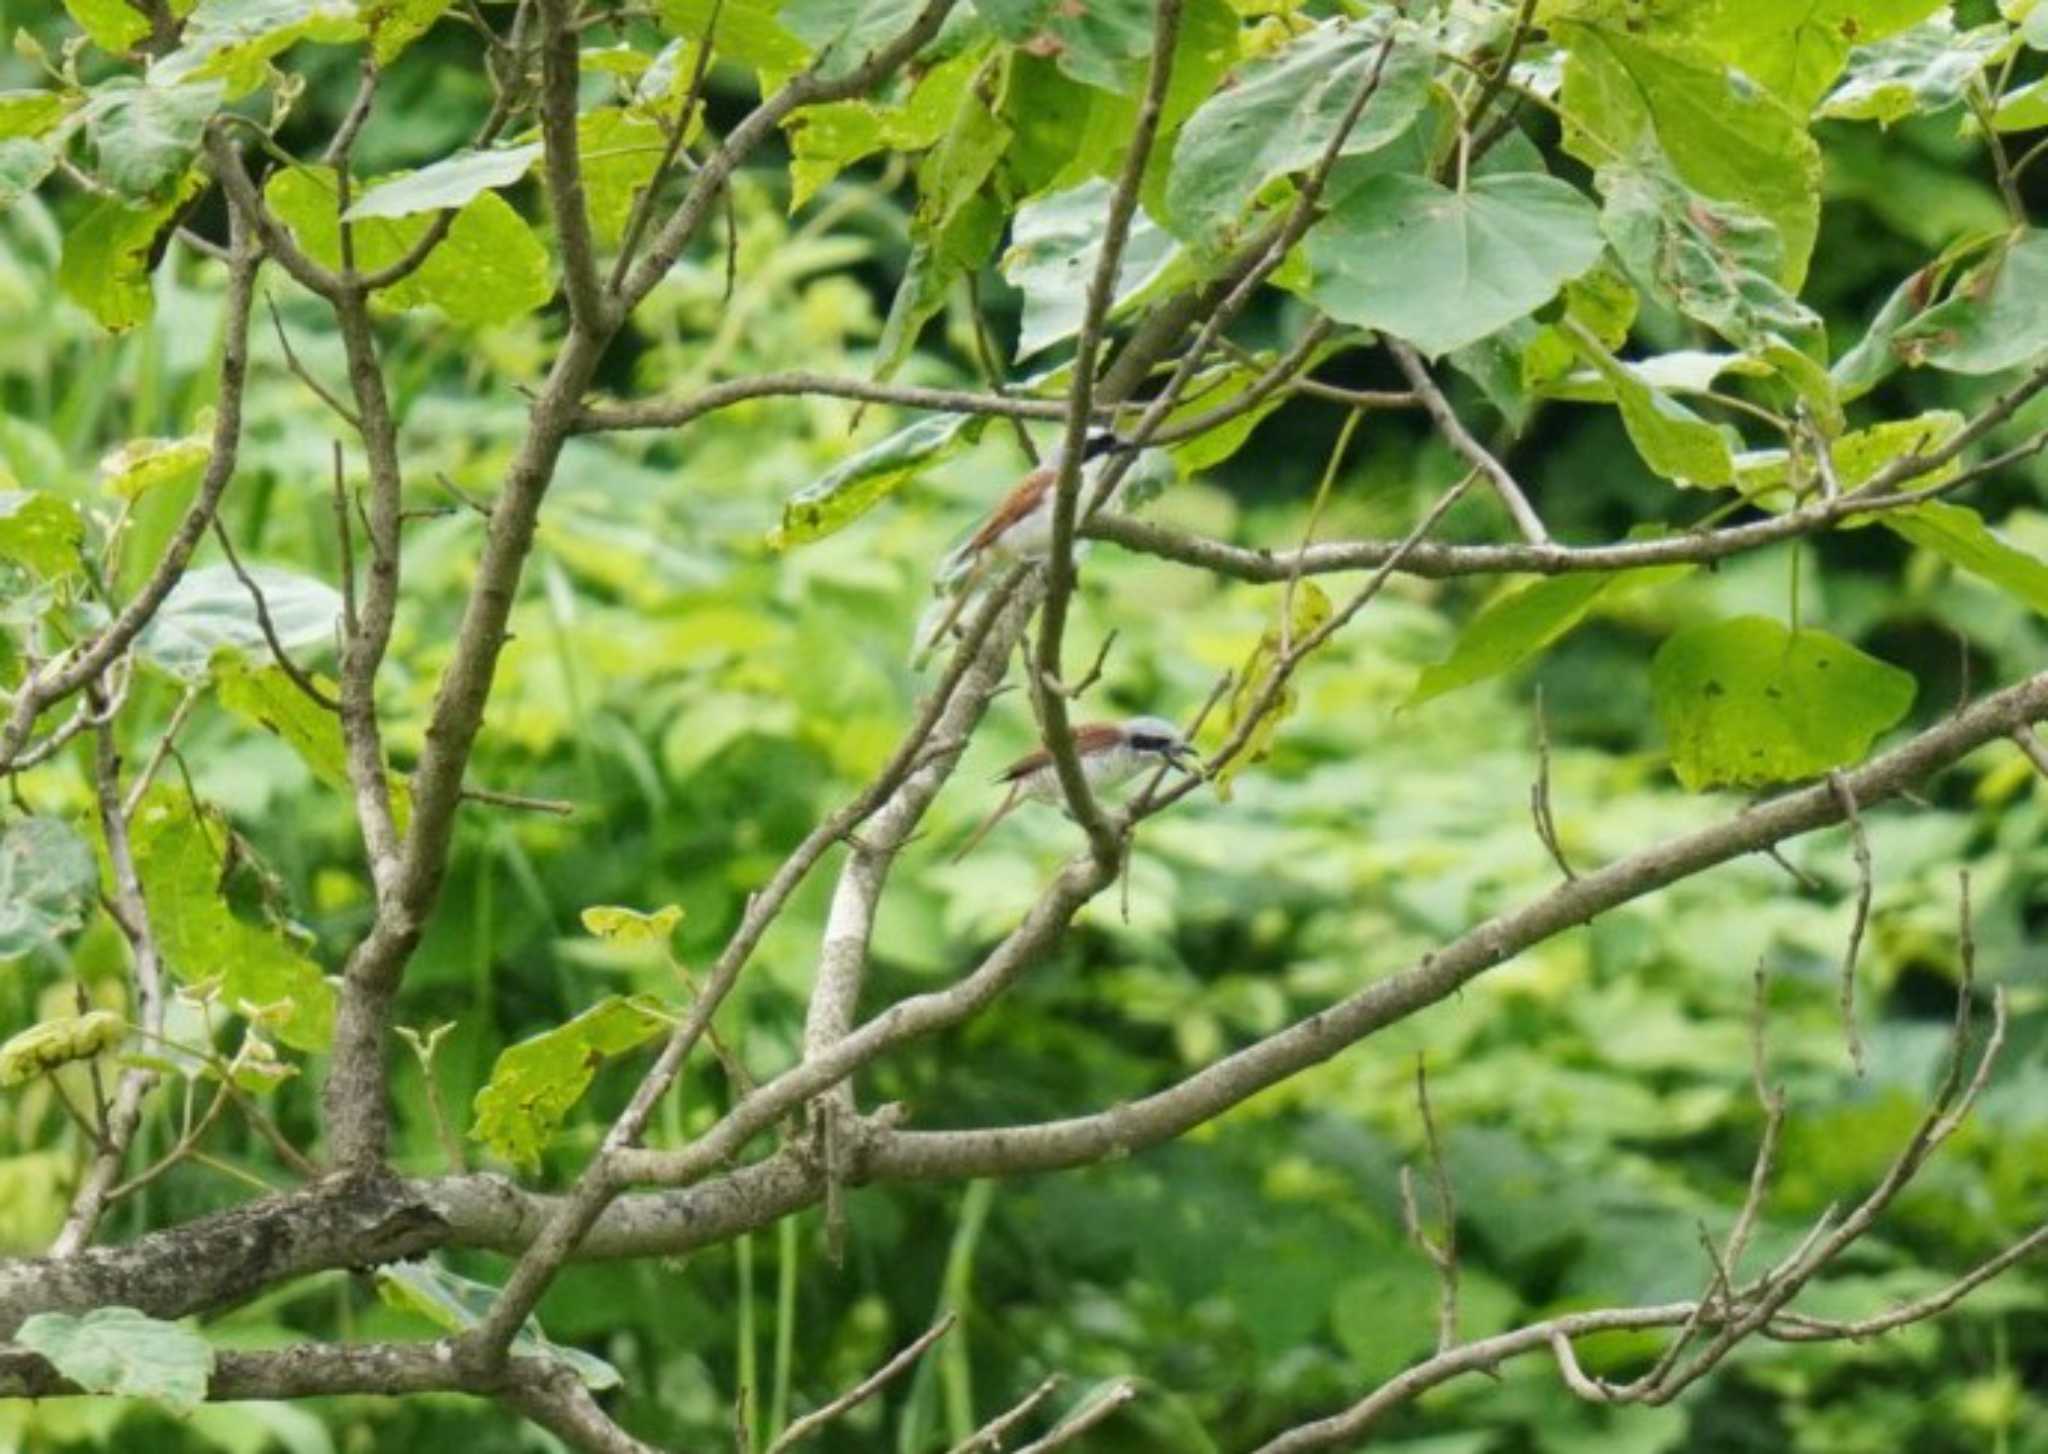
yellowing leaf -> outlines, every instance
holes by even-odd
[[[1656,710],[1670,740],[1674,769],[1684,787],[1694,791],[1731,786],[1761,786],[1815,776],[1861,759],[1876,736],[1902,719],[1917,693],[1914,676],[1811,628],[1794,633],[1774,619],[1751,616],[1687,627],[1668,638],[1652,663],[1651,684]]]
[[[586,930],[597,937],[621,944],[667,943],[675,928],[682,920],[684,911],[677,905],[668,905],[650,914],[617,906],[593,906],[583,909],[580,918]]]
[[[1256,709],[1285,647],[1293,650],[1328,621],[1334,610],[1326,593],[1313,581],[1303,580],[1294,584],[1290,618],[1286,621],[1285,642],[1280,621],[1266,631],[1238,673],[1224,713],[1223,741],[1230,741]],[[1234,779],[1245,766],[1265,759],[1282,723],[1292,714],[1298,700],[1291,681],[1263,711],[1241,750],[1218,769],[1213,780],[1218,799],[1229,802]]]
[[[43,1021],[16,1034],[0,1045],[0,1088],[16,1087],[64,1064],[89,1059],[121,1041],[126,1032],[126,1022],[115,1012],[102,1010]]]
[[[331,1035],[335,995],[318,967],[281,928],[250,923],[236,916],[221,893],[231,829],[217,812],[196,809],[182,791],[158,788],[146,796],[133,821],[132,836],[137,868],[160,950],[173,972],[187,984],[219,979],[223,999],[230,1005],[284,1006],[277,1032],[286,1044],[305,1050],[324,1049]]]
[[[488,191],[474,197],[457,212],[444,240],[412,276],[376,295],[382,305],[398,309],[433,305],[459,323],[480,327],[504,323],[536,310],[552,296],[554,285],[546,250],[528,225],[502,197]],[[338,191],[331,168],[297,167],[279,170],[266,185],[266,197],[309,254],[327,266],[339,265]],[[357,265],[373,271],[403,258],[432,223],[428,216],[416,215],[398,218],[371,218],[354,226]]]
[[[631,1051],[661,1033],[667,1023],[651,999],[613,996],[599,1002],[567,1023],[509,1047],[499,1055],[487,1084],[476,1094],[471,1135],[509,1162],[536,1168],[542,1152],[605,1059]]]
[[[177,439],[145,438],[132,440],[103,456],[99,468],[102,486],[121,499],[133,500],[151,489],[167,486],[181,487],[194,481],[212,454],[209,433],[196,433]]]

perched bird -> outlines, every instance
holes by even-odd
[[[1071,728],[1078,761],[1091,788],[1098,791],[1118,786],[1148,769],[1165,764],[1187,772],[1199,771],[1186,763],[1194,751],[1174,725],[1158,717],[1140,716],[1121,723],[1080,723]],[[955,863],[969,853],[995,825],[1024,800],[1061,802],[1062,792],[1051,750],[1043,746],[1012,763],[995,781],[1009,785],[1005,798],[954,857]]]
[[[920,646],[915,663],[920,668],[952,629],[992,565],[1044,560],[1052,545],[1055,490],[1063,459],[1057,448],[1042,465],[1026,473],[983,518],[971,535],[948,558],[939,580],[952,586],[953,598],[942,610],[936,608],[926,617],[938,616],[937,625],[919,633]],[[1108,429],[1090,431],[1082,445],[1083,484],[1082,505],[1089,497],[1090,463],[1111,454],[1132,452],[1133,446]]]
[[[1054,492],[1062,463],[1061,453],[1056,449],[1043,465],[1027,473],[985,516],[976,530],[955,554],[954,560],[973,569],[989,556],[1019,561],[1042,559],[1051,548]],[[1089,432],[1080,451],[1083,466],[1112,453],[1130,452],[1133,446],[1106,428]]]

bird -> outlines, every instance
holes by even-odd
[[[1057,447],[1043,464],[1027,472],[982,519],[964,543],[951,553],[938,576],[942,587],[953,586],[953,598],[928,634],[922,633],[915,664],[921,668],[952,629],[992,564],[1043,561],[1052,545],[1055,490],[1064,458]],[[1083,467],[1110,454],[1134,452],[1138,447],[1108,429],[1096,429],[1085,435],[1080,456]]]
[[[1151,767],[1164,765],[1199,774],[1199,768],[1190,768],[1185,760],[1194,755],[1192,748],[1174,724],[1154,716],[1137,716],[1122,722],[1094,722],[1075,724],[1071,733],[1079,763],[1090,788],[1099,791],[1118,786]],[[1011,763],[994,781],[1009,786],[1004,799],[954,856],[954,863],[963,858],[1010,812],[1024,800],[1059,802],[1063,795],[1051,749],[1042,746]]]

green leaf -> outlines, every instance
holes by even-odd
[[[1830,454],[1838,484],[1845,490],[1857,489],[1884,467],[1905,456],[1925,454],[1943,445],[1964,425],[1962,414],[1937,409],[1908,419],[1890,420],[1839,436],[1830,442]],[[1784,449],[1748,452],[1739,460],[1739,488],[1751,496],[1790,486],[1789,459]],[[1915,479],[1916,485],[1936,485],[1953,476],[1961,466],[1952,461]],[[1810,487],[1811,478],[1800,481]],[[1855,521],[1848,528],[1859,528]]]
[[[346,745],[338,716],[303,693],[280,667],[261,658],[261,664],[253,663],[234,647],[221,648],[210,661],[210,673],[220,704],[240,718],[282,739],[325,786],[344,792],[351,790]],[[407,829],[410,811],[409,785],[403,777],[392,774],[390,784],[393,811],[399,833]],[[339,695],[334,682],[316,673],[311,679],[332,698]]]
[[[61,1313],[38,1313],[23,1321],[12,1341],[41,1355],[65,1377],[87,1392],[150,1399],[176,1414],[188,1414],[204,1402],[214,1367],[214,1351],[205,1338],[185,1326],[155,1319],[129,1306],[96,1307],[79,1317]]]
[[[382,305],[398,309],[435,306],[457,323],[481,327],[509,322],[539,308],[553,295],[554,283],[546,248],[510,204],[493,192],[483,192],[458,210],[444,240],[413,275],[376,295]],[[327,267],[340,263],[338,193],[331,168],[297,167],[278,170],[267,184],[265,196],[310,255]],[[432,224],[428,217],[372,218],[354,227],[357,266],[368,272],[400,260]]]
[[[61,819],[43,815],[18,819],[0,830],[0,960],[12,959],[51,944],[82,927],[96,899],[99,883],[98,867],[91,846]]]
[[[1908,362],[1966,374],[1993,373],[2033,361],[2048,351],[2048,230],[2022,230],[1958,280],[1946,299],[1896,327],[1892,334],[1891,349]]]
[[[1691,12],[1692,32],[1712,51],[1804,115],[1829,88],[1851,54],[1852,45],[1874,43],[1918,23],[1945,6],[1945,0],[1802,0],[1795,4],[1780,0],[1718,0]]]
[[[916,218],[930,234],[943,231],[984,184],[1012,138],[1008,128],[973,90],[964,91],[947,131],[920,164]]]
[[[417,1314],[448,1333],[459,1334],[472,1330],[485,1318],[500,1295],[500,1288],[452,1273],[432,1255],[418,1260],[384,1264],[376,1270],[378,1295],[387,1305]],[[537,1319],[530,1316],[510,1345],[516,1355],[553,1357],[569,1363],[587,1388],[596,1391],[619,1386],[623,1379],[612,1365],[578,1349],[555,1344],[543,1335]]]
[[[1839,396],[1848,403],[1864,395],[1896,370],[1901,362],[1893,347],[1896,331],[1927,305],[1934,285],[1935,270],[1931,266],[1914,272],[1893,292],[1856,345],[1837,360],[1830,371]]]
[[[942,308],[955,283],[979,270],[989,259],[1008,219],[1003,206],[985,192],[971,196],[942,232],[933,235],[913,220],[911,251],[874,354],[873,377],[880,381],[890,378],[909,357],[925,324]]]
[[[907,484],[917,474],[955,453],[979,433],[983,421],[973,416],[936,414],[889,436],[848,459],[790,499],[783,507],[781,522],[769,540],[778,549],[809,543],[837,532]]]
[[[266,83],[271,60],[301,41],[338,45],[363,38],[365,26],[350,0],[201,0],[184,22],[181,45],[151,68],[150,79],[156,84],[188,79],[222,78],[228,99],[238,98]]]
[[[1988,24],[1959,34],[1946,14],[1876,44],[1859,47],[1851,54],[1846,77],[1818,109],[1822,117],[1877,120],[1885,125],[1913,114],[1941,111],[1960,103],[1969,84],[1988,65],[2002,58],[2011,49],[2011,34],[2004,25]]]
[[[1165,189],[1166,212],[1173,231],[1211,252],[1231,247],[1252,200],[1274,180],[1312,168],[1324,154],[1361,89],[1374,73],[1387,37],[1387,22],[1377,17],[1371,21],[1328,20],[1273,53],[1242,65],[1232,82],[1197,109],[1179,132]],[[1410,27],[1400,25],[1373,95],[1343,144],[1342,156],[1374,152],[1408,131],[1428,98],[1431,59]]]
[[[1818,227],[1820,166],[1818,147],[1806,131],[1802,115],[1732,71],[1704,48],[1677,37],[1634,32],[1621,22],[1599,25],[1559,20],[1552,28],[1569,52],[1561,101],[1576,125],[1566,131],[1567,150],[1598,168],[1637,153],[1643,140],[1653,137],[1681,181],[1700,194],[1744,205],[1775,225],[1786,253],[1780,282],[1796,292],[1803,279]]]
[[[1393,332],[1433,358],[1488,336],[1546,303],[1566,281],[1592,268],[1602,253],[1597,214],[1591,203],[1565,182],[1541,175],[1514,173],[1473,177],[1463,191],[1453,191],[1425,178],[1402,174],[1376,176],[1349,194],[1307,238],[1307,257],[1314,276],[1307,293],[1328,315],[1347,324]]]
[[[809,58],[809,48],[777,20],[778,0],[660,0],[657,9],[665,30],[696,41],[703,38],[715,10],[717,21],[714,49],[717,55],[772,76],[786,76],[801,68]]]
[[[976,9],[1002,38],[1033,53],[1053,58],[1061,71],[1086,85],[1116,92],[1133,91],[1141,81],[1151,48],[1156,7],[1148,0],[1090,0],[1079,4],[1066,0],[974,0]]]
[[[52,128],[76,107],[76,99],[63,93],[38,90],[0,91],[0,139],[40,136]]]
[[[180,489],[196,480],[211,456],[211,433],[197,432],[176,439],[148,438],[132,440],[103,456],[99,464],[100,481],[104,489],[124,500],[134,500],[150,490],[161,488]]]
[[[781,24],[812,52],[818,73],[828,80],[842,78],[862,65],[873,53],[909,29],[923,7],[923,0],[784,0],[776,16]]]
[[[24,1029],[0,1045],[0,1088],[15,1088],[63,1065],[92,1058],[120,1043],[127,1033],[127,1024],[117,1012],[101,1010],[78,1015],[59,1016]]]
[[[1626,341],[1640,304],[1635,286],[1604,257],[1594,268],[1566,283],[1562,294],[1565,319],[1589,331],[1603,346],[1613,351]],[[1578,362],[1578,354],[1564,326],[1555,323],[1526,326],[1530,335],[1519,351],[1520,389],[1527,393],[1543,393],[1566,376]],[[1501,335],[1503,342],[1510,341],[1517,330]]]
[[[231,828],[217,812],[199,809],[182,790],[157,788],[144,798],[131,828],[135,860],[159,949],[175,974],[185,983],[219,982],[224,1005],[240,1014],[271,1010],[280,1039],[300,1050],[323,1050],[333,1034],[334,993],[318,967],[280,927],[255,925],[235,916],[221,892],[230,867]]]
[[[62,291],[86,309],[108,330],[120,333],[148,319],[154,309],[149,274],[152,253],[159,236],[171,226],[186,200],[204,184],[199,177],[191,176],[172,199],[157,204],[135,207],[115,197],[96,202],[66,233],[56,281]]]
[[[46,493],[0,490],[0,560],[13,560],[47,581],[81,573],[80,549],[85,535],[84,521],[75,507],[68,501]]]
[[[580,919],[586,930],[597,937],[621,944],[667,943],[683,917],[683,910],[672,903],[650,914],[615,906],[590,906],[581,911]]]
[[[1824,343],[1819,318],[1783,287],[1784,247],[1775,225],[1741,204],[1717,201],[1692,191],[1660,164],[1604,167],[1595,178],[1604,198],[1600,228],[1635,281],[1667,307],[1705,324],[1742,350],[1759,348],[1767,336],[1777,334]]]
[[[150,23],[141,13],[121,0],[64,0],[66,10],[94,44],[110,54],[124,53],[150,33]]]
[[[563,1025],[510,1046],[498,1056],[487,1084],[476,1094],[471,1135],[507,1161],[528,1168],[537,1168],[543,1150],[590,1083],[602,1060],[633,1050],[661,1033],[668,1022],[653,999],[610,996]]]
[[[2048,563],[2003,541],[1989,529],[1976,511],[1953,503],[1931,500],[1907,508],[1883,512],[1879,522],[1913,544],[1930,551],[2018,599],[2036,611],[2048,615]]]
[[[1535,580],[1493,597],[1460,632],[1449,658],[1424,668],[1403,705],[1416,706],[1440,696],[1508,672],[1537,656],[1575,628],[1600,601],[1646,586],[1662,584],[1686,575],[1693,567],[1681,565],[1623,571],[1571,573]]]
[[[1994,129],[2003,132],[2028,131],[2048,127],[2048,77],[2009,91],[2001,98],[1993,114]]]
[[[1020,361],[1076,334],[1084,315],[1087,291],[1101,255],[1102,234],[1112,189],[1107,182],[1092,180],[1066,191],[1035,199],[1018,208],[1012,224],[1012,244],[1000,263],[1004,276],[1025,295],[1016,354]],[[1131,310],[1192,273],[1178,242],[1141,211],[1135,214],[1119,263],[1112,318]]]
[[[358,14],[370,33],[374,55],[380,66],[387,66],[415,41],[426,33],[452,5],[453,0],[358,0]]]
[[[1285,618],[1286,634],[1284,642],[1280,612],[1290,610],[1287,596],[1282,596],[1274,625],[1266,630],[1241,669],[1226,704],[1220,742],[1229,742],[1257,707],[1284,649],[1294,649],[1329,620],[1334,609],[1326,593],[1314,581],[1304,580],[1294,584],[1290,615]],[[1298,704],[1297,691],[1290,680],[1267,707],[1246,739],[1244,747],[1217,771],[1212,781],[1218,799],[1229,802],[1235,778],[1244,768],[1267,757],[1279,730]]]
[[[592,109],[578,118],[578,148],[587,206],[595,235],[603,244],[614,245],[621,239],[636,198],[651,182],[666,147],[666,135],[655,121],[629,108],[613,106]]]
[[[267,661],[269,648],[256,613],[252,595],[228,566],[189,570],[175,585],[138,641],[139,650],[155,665],[174,676],[195,681],[205,676],[217,653],[227,647]],[[246,570],[261,592],[280,644],[289,650],[332,646],[342,606],[338,592],[318,580],[278,568],[252,564]]]
[[[1878,735],[1901,720],[1915,699],[1914,677],[1815,629],[1792,632],[1774,619],[1752,616],[1686,627],[1667,639],[1652,662],[1651,681],[1654,705],[1670,740],[1674,770],[1687,790],[1766,785],[1811,777],[1860,760]]]
[[[421,213],[460,209],[483,193],[511,185],[524,177],[542,153],[538,142],[520,146],[477,151],[464,150],[413,172],[390,179],[366,190],[349,208],[345,219],[353,223],[375,218],[402,218]]]
[[[1726,430],[1698,416],[1586,337],[1574,335],[1582,356],[1602,375],[1612,389],[1628,435],[1646,464],[1659,475],[1687,485],[1723,486],[1735,482],[1733,448]]]
[[[4,213],[18,198],[34,190],[55,169],[56,155],[49,146],[39,140],[17,137],[0,140],[0,213]]]

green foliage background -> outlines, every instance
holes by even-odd
[[[1849,1074],[1834,1002],[1853,873],[1843,832],[1817,834],[1789,855],[1811,886],[1760,860],[1729,866],[1554,940],[1437,1007],[1173,1146],[1097,1169],[971,1189],[858,1192],[844,1265],[826,1261],[815,1215],[686,1261],[572,1268],[541,1308],[548,1335],[606,1357],[626,1376],[618,1412],[641,1435],[680,1448],[725,1442],[736,1388],[763,1407],[821,1402],[951,1306],[963,1328],[906,1388],[849,1419],[820,1448],[940,1448],[1056,1369],[1147,1381],[1100,1448],[1228,1450],[1354,1397],[1431,1345],[1436,1284],[1400,1230],[1395,1173],[1419,1152],[1411,1077],[1425,1059],[1460,1202],[1467,1334],[1576,1306],[1694,1296],[1708,1272],[1696,1229],[1726,1230],[1759,1133],[1746,1034],[1755,965],[1772,969],[1771,1060],[1793,1110],[1760,1249],[1781,1249],[1878,1172],[1915,1116],[1954,1003],[1957,866],[1971,870],[1983,974],[2013,994],[2013,1044],[1976,1119],[1807,1308],[1858,1316],[1933,1287],[2037,1222],[2048,1199],[2048,1005],[2038,967],[2048,796],[2016,751],[1996,750],[1940,781],[1935,799],[1870,821],[1880,891],[1865,960],[1867,1079]],[[1797,614],[1916,674],[1923,724],[1968,686],[2035,669],[2048,640],[2037,614],[1875,529],[1782,548],[1600,601],[1538,669],[1404,706],[1481,602],[1472,587],[1402,580],[1303,674],[1299,710],[1226,808],[1204,797],[1144,830],[1124,918],[1111,897],[996,1013],[879,1066],[863,1088],[934,1127],[1044,1118],[1133,1097],[1399,965],[1555,879],[1524,812],[1539,688],[1556,748],[1553,791],[1566,852],[1595,863],[1738,806],[1679,792],[1648,697],[1648,655],[1677,626],[1712,616]],[[900,423],[884,408],[765,400],[663,433],[575,441],[550,500],[473,780],[578,802],[573,819],[469,812],[441,913],[408,974],[403,1021],[455,1024],[436,1062],[444,1098],[464,1116],[499,1050],[615,992],[673,992],[667,968],[578,927],[587,904],[682,905],[679,953],[707,958],[777,857],[883,759],[918,688],[905,651],[935,562],[1019,458],[1001,427],[848,531],[787,554],[764,543],[790,493]],[[1574,1401],[1540,1359],[1451,1384],[1375,1445],[1410,1454],[2048,1452],[2048,1270],[2017,1270],[1945,1321],[1853,1347],[1752,1346],[1677,1408],[1601,1412]],[[854,167],[792,219],[785,172],[763,165],[735,185],[737,289],[717,248],[693,252],[653,296],[608,382],[635,393],[761,368],[869,371],[910,245],[910,192],[900,171]],[[177,248],[157,276],[155,320],[112,343],[55,289],[61,219],[31,197],[0,216],[0,464],[41,488],[98,503],[101,453],[131,437],[185,435],[208,400],[219,295]],[[1897,280],[1958,235],[2002,220],[1986,168],[1950,113],[1895,126],[1825,126],[1826,204],[1808,296],[1843,352]],[[885,901],[870,1005],[944,981],[1013,921],[1074,834],[1053,812],[1021,812],[961,865],[947,852],[990,801],[981,784],[1030,734],[1021,694],[1005,697]],[[237,893],[279,893],[330,968],[369,914],[349,807],[278,738],[209,706],[184,739],[191,782],[247,843]],[[202,1408],[181,1423],[109,1401],[0,1405],[0,1446],[237,1451],[546,1448],[496,1410],[454,1397]],[[1121,631],[1093,708],[1185,714],[1255,643],[1279,596],[1098,545],[1087,558],[1075,642]],[[551,346],[545,314],[478,331],[453,324],[395,334],[393,375],[412,479],[492,491]],[[243,467],[226,518],[246,556],[334,575],[326,479],[330,424],[259,326]],[[1307,400],[1269,416],[1243,451],[1161,499],[1156,516],[1276,548],[1296,542],[1342,411]],[[1511,456],[1561,535],[1607,538],[1658,514],[1657,491],[1612,411],[1550,405]],[[408,762],[480,543],[477,519],[458,507],[407,526],[407,594],[385,692],[395,758]],[[1324,536],[1397,533],[1460,469],[1417,419],[1377,415],[1342,462]],[[818,877],[771,935],[720,1022],[757,1075],[792,1062],[829,878]],[[468,136],[486,100],[471,67],[398,70],[358,149],[367,174],[438,158]],[[36,1249],[59,1221],[70,1167],[47,1096],[24,1095],[0,1119],[0,1244]],[[431,1332],[339,1275],[288,1288],[213,1325],[222,1344]],[[68,951],[0,967],[0,1025],[66,1007],[73,980],[113,984],[122,950],[103,916]],[[114,1235],[187,1217],[245,1192],[207,1167],[185,1166],[122,1207]],[[2012,540],[2048,554],[2038,462],[1972,497]],[[313,87],[286,141],[307,146],[334,126],[354,81],[342,53],[301,50]],[[950,310],[901,377],[972,384],[969,321]],[[272,281],[284,322],[314,372],[342,375],[327,317]],[[441,1168],[416,1065],[398,1067],[403,1166]],[[632,1078],[604,1071],[547,1165],[573,1169]],[[1898,417],[1979,397],[1948,377],[1908,374],[1882,386]],[[671,1133],[708,1122],[725,1092],[705,1074],[665,1108]],[[26,787],[39,810],[78,808],[78,779],[52,770]],[[316,1106],[303,1080],[277,1093],[286,1129],[311,1141]],[[1650,1344],[1620,1335],[1586,1345],[1590,1369],[1628,1367]],[[1492,501],[1469,500],[1445,538],[1500,538]],[[137,506],[142,542],[167,530],[182,501],[158,490]],[[59,33],[47,9],[6,0],[0,30]],[[998,330],[1016,331],[1017,295],[984,279]],[[225,1158],[264,1170],[268,1153],[227,1131]],[[1666,348],[1692,337],[1674,317],[1638,325]],[[1295,316],[1278,304],[1257,325],[1284,340]],[[719,74],[713,116],[743,97]],[[175,690],[139,684],[167,717]]]

